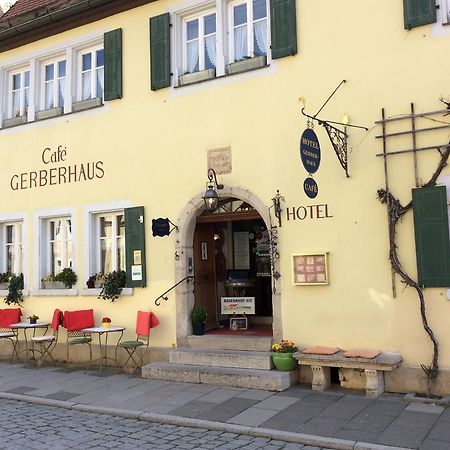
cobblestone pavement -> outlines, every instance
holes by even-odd
[[[319,450],[319,447],[307,446],[259,437],[171,425],[155,423],[104,415],[74,411],[48,406],[36,405],[15,401],[2,400],[0,420],[0,448],[6,450],[21,450],[25,449],[46,450],[69,450],[131,449],[169,450],[174,449],[219,449],[226,450],[239,449],[254,450],[258,449],[271,450]]]

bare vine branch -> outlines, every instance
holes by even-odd
[[[380,202],[387,205],[388,209],[389,227],[389,238],[390,244],[389,257],[391,264],[392,270],[400,276],[404,284],[415,289],[419,298],[422,323],[424,329],[428,335],[433,345],[433,357],[429,366],[423,365],[420,366],[427,376],[428,381],[427,390],[427,395],[431,394],[432,383],[439,373],[439,344],[428,322],[426,314],[426,308],[423,289],[416,281],[412,279],[403,267],[398,257],[396,239],[396,227],[399,221],[412,207],[412,199],[407,205],[403,206],[400,201],[389,192],[380,188],[377,192]],[[438,150],[441,156],[440,161],[434,173],[428,182],[422,185],[423,188],[434,186],[437,179],[446,165],[450,154],[450,144],[446,146],[444,151]]]

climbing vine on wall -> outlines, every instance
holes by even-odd
[[[391,264],[392,270],[401,277],[403,283],[415,289],[419,299],[421,317],[424,330],[428,334],[433,346],[433,356],[430,365],[421,364],[421,368],[425,372],[428,381],[427,388],[427,396],[431,395],[432,384],[439,372],[439,345],[433,331],[429,325],[426,313],[426,306],[423,289],[406,271],[403,267],[399,259],[397,251],[396,236],[397,232],[396,228],[399,221],[408,211],[412,209],[412,199],[407,205],[403,206],[398,199],[384,189],[378,189],[378,198],[380,202],[387,205],[388,211],[389,233],[390,242],[389,257]],[[444,151],[438,150],[441,155],[439,163],[434,173],[428,182],[422,185],[423,188],[434,186],[437,179],[446,165],[450,154],[450,143],[446,147]]]

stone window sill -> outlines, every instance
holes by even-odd
[[[31,291],[31,295],[34,296],[46,297],[47,296],[58,296],[62,297],[73,296],[78,296],[78,289],[69,289],[63,288],[65,289],[36,289]]]
[[[86,289],[81,289],[80,295],[83,296],[94,296],[98,297],[100,295],[101,289],[102,288],[88,288],[90,289],[84,288]],[[123,296],[129,296],[133,295],[133,288],[123,288],[120,295]]]

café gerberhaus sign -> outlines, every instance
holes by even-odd
[[[321,153],[319,141],[317,136],[312,128],[306,128],[301,136],[300,143],[300,155],[302,163],[304,167],[310,176],[305,179],[303,186],[305,194],[310,198],[315,198],[318,194],[318,186],[316,182],[311,176],[316,173],[319,168],[321,160]]]
[[[14,191],[32,189],[41,187],[59,185],[86,181],[103,178],[105,173],[102,160],[84,162],[75,164],[67,164],[68,154],[67,148],[61,144],[57,148],[47,147],[41,151],[41,160],[43,167],[39,169],[13,174],[10,179],[10,189]]]

